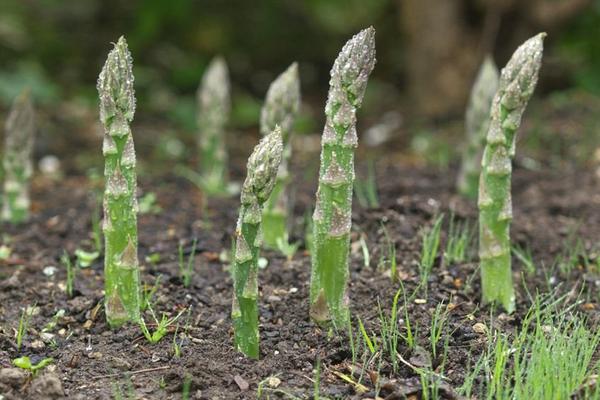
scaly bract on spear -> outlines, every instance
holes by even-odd
[[[286,237],[287,229],[287,214],[289,210],[288,191],[289,176],[288,165],[292,150],[291,139],[292,130],[300,105],[300,84],[297,63],[293,63],[281,74],[273,82],[268,89],[265,102],[261,111],[260,124],[261,135],[269,135],[278,125],[281,129],[284,146],[282,159],[273,192],[265,205],[263,216],[263,230],[265,247],[276,248],[278,239]]]
[[[261,225],[263,206],[271,194],[276,180],[277,173],[282,157],[283,147],[281,130],[277,127],[272,133],[264,137],[256,147],[248,160],[247,167],[247,176],[243,184],[241,194],[241,206],[235,234],[235,247],[232,272],[234,287],[234,291],[231,316],[234,324],[234,339],[236,348],[247,356],[253,358],[259,358],[258,303],[258,259],[262,238]]]
[[[491,119],[486,139],[486,146],[483,154],[478,196],[479,218],[479,254],[481,270],[482,293],[483,303],[499,302],[508,313],[513,311],[515,302],[511,266],[510,225],[512,218],[511,183],[512,163],[515,153],[516,134],[521,122],[522,115],[537,83],[542,60],[544,33],[540,33],[526,41],[517,49],[501,72],[498,89],[491,106]]]
[[[31,97],[29,90],[25,90],[14,101],[5,125],[5,141],[3,161],[4,179],[4,196],[2,203],[1,219],[16,224],[26,221],[29,217],[30,200],[29,189],[30,181],[33,171],[33,165],[32,156],[35,132],[35,114]]]
[[[228,160],[226,146],[225,127],[229,118],[230,108],[230,88],[227,65],[223,57],[215,57],[208,66],[202,78],[202,82],[197,91],[199,138],[201,174],[201,183],[204,190],[211,195],[220,195],[228,192],[228,171],[227,164]]]
[[[102,149],[105,160],[105,186],[103,202],[104,213],[103,228],[105,239],[105,310],[108,323],[112,327],[117,327],[128,321],[138,322],[140,314],[139,267],[137,249],[138,242],[137,235],[136,160],[133,138],[130,126],[135,110],[134,79],[132,71],[132,59],[124,37],[121,37],[110,52],[99,76],[97,85],[100,101],[100,119],[104,127],[104,137]]]
[[[354,151],[358,144],[356,125],[356,112],[361,104],[369,76],[375,65],[375,30],[371,27],[360,32],[346,43],[335,61],[330,73],[330,86],[325,110],[326,120],[323,134],[319,178],[315,209],[313,215],[313,238],[312,265],[310,289],[310,315],[317,323],[333,322],[334,326],[341,327],[348,321],[348,303],[347,294],[349,243],[351,227],[352,198],[354,177]]]
[[[490,56],[487,56],[481,66],[472,89],[470,96],[465,118],[466,144],[463,152],[461,166],[458,177],[457,186],[459,193],[468,198],[473,199],[477,198],[482,155],[490,120],[490,110],[493,98],[496,92],[498,86],[499,72],[494,62]]]

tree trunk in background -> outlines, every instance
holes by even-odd
[[[551,32],[568,22],[590,4],[592,0],[530,0],[526,1],[510,0],[396,0],[399,7],[401,28],[405,39],[406,78],[408,91],[415,115],[430,118],[443,118],[462,114],[473,79],[479,64],[486,53],[493,52],[501,56],[496,62],[501,67],[506,60],[504,54],[510,55],[516,47],[530,36],[541,31],[548,31],[552,40]],[[496,41],[498,32],[502,32],[502,41]]]
[[[407,63],[406,67],[409,96],[418,113],[427,117],[440,117],[457,112],[465,102],[467,92],[477,61],[477,36],[467,30],[464,21],[463,2],[455,0],[400,0],[400,16],[403,30],[407,39],[405,49]]]

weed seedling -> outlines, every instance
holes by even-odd
[[[154,284],[151,286],[145,283],[142,288],[141,298],[140,311],[144,311],[152,307],[152,300],[154,296],[160,285],[160,280],[161,282],[162,275],[158,275],[155,279]]]
[[[433,316],[431,320],[430,335],[430,341],[433,358],[437,358],[437,348],[440,341],[442,337],[447,320],[448,316],[447,311],[445,304],[442,302],[436,306]]]
[[[28,371],[34,376],[41,370],[53,362],[53,358],[46,358],[42,359],[39,363],[33,364],[28,356],[24,356],[12,360],[12,364],[17,367]]]
[[[143,318],[140,318],[139,324],[143,334],[146,339],[152,344],[159,342],[167,333],[168,327],[175,323],[179,318],[186,310],[183,310],[178,314],[174,317],[169,319],[166,313],[163,313],[160,322],[156,317],[152,309],[153,308],[149,308],[150,313],[151,313],[156,325],[156,329],[154,332],[150,333],[147,327]]]
[[[291,243],[289,240],[288,233],[284,232],[283,236],[277,238],[276,241],[277,249],[284,255],[285,255],[288,261],[292,260],[300,245],[300,242],[295,242]]]
[[[162,209],[157,203],[157,195],[153,192],[149,192],[139,199],[138,205],[140,214],[154,214],[161,213]]]
[[[180,242],[178,251],[179,257],[179,268],[180,276],[182,280],[184,287],[190,287],[192,277],[194,265],[194,261],[196,250],[197,239],[195,238],[192,243],[192,247],[186,263],[184,261],[184,253],[183,246]]]
[[[512,253],[521,263],[526,274],[530,276],[535,274],[536,270],[531,250],[527,247],[522,247],[518,245],[514,245],[512,248]]]
[[[36,305],[34,302],[34,305],[26,308],[22,311],[18,326],[16,339],[17,345],[17,350],[21,350],[23,339],[27,332],[29,323]]]

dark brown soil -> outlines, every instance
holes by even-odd
[[[139,216],[140,261],[153,252],[162,258],[156,265],[143,261],[142,280],[150,286],[158,275],[163,276],[153,305],[157,313],[166,312],[172,315],[188,307],[178,330],[182,356],[174,357],[173,331],[155,346],[147,342],[136,325],[112,332],[106,325],[101,307],[103,259],[98,258],[90,268],[79,270],[75,282],[75,296],[69,300],[64,291],[65,271],[58,259],[65,248],[71,255],[77,247],[91,248],[91,216],[93,205],[88,181],[82,178],[69,178],[59,183],[37,179],[33,192],[35,215],[30,223],[20,227],[2,226],[3,239],[13,250],[10,260],[0,262],[0,368],[8,368],[15,357],[27,354],[35,361],[52,356],[55,367],[42,376],[58,375],[67,399],[112,399],[115,395],[115,387],[132,388],[140,399],[180,399],[186,375],[191,377],[190,399],[255,399],[259,387],[272,398],[313,397],[315,368],[320,361],[320,395],[332,398],[375,398],[376,381],[382,398],[396,399],[419,396],[421,386],[417,374],[404,363],[394,375],[387,360],[378,365],[362,359],[362,349],[354,365],[363,369],[364,394],[340,375],[352,376],[352,354],[347,336],[319,329],[308,318],[308,286],[311,257],[301,249],[290,262],[277,252],[263,251],[270,264],[260,274],[261,360],[247,360],[234,350],[229,317],[232,285],[226,262],[220,262],[219,253],[230,248],[230,237],[235,224],[238,202],[237,198],[210,200],[203,213],[203,198],[196,188],[178,178],[168,177],[159,185],[142,179],[141,189],[155,192],[163,212]],[[420,255],[420,230],[430,224],[436,214],[453,212],[459,220],[476,222],[476,206],[453,194],[454,173],[425,170],[388,158],[377,162],[381,208],[366,210],[355,204],[350,296],[353,316],[359,316],[369,331],[379,332],[378,301],[386,314],[390,312],[392,298],[399,287],[377,265],[385,249],[383,222],[396,245],[399,273],[407,293],[412,294],[419,281],[417,265]],[[553,258],[563,250],[569,234],[574,228],[589,249],[600,239],[599,182],[590,172],[533,172],[517,167],[513,188],[514,220],[512,237],[518,244],[531,246],[535,261],[550,268]],[[457,392],[471,363],[487,344],[487,336],[472,327],[479,322],[490,325],[490,309],[479,305],[480,292],[475,257],[472,262],[446,266],[439,257],[429,282],[428,297],[418,294],[407,307],[421,350],[411,352],[402,340],[398,351],[409,364],[427,363],[430,354],[429,327],[433,311],[438,303],[450,304],[449,322],[443,338],[449,344],[442,391],[443,398],[459,398]],[[517,326],[529,304],[523,285],[519,261],[514,260],[518,308],[515,314],[494,316],[493,327],[510,332]],[[40,389],[39,378],[13,385],[0,381],[5,399],[56,398],[56,390]],[[193,237],[198,239],[195,269],[191,286],[185,289],[178,275],[177,245],[182,240],[189,254]],[[303,240],[302,223],[307,205],[313,201],[314,189],[311,183],[299,182],[293,240]],[[36,303],[40,313],[32,317],[22,350],[17,351],[14,337],[22,308]],[[596,278],[579,268],[566,277],[557,275],[553,285],[577,292],[585,282]],[[60,308],[66,312],[52,331],[53,340],[41,344],[39,333]],[[597,319],[597,292],[586,291],[588,305],[580,308],[593,320]],[[537,275],[526,279],[528,288],[549,289],[541,267]],[[370,251],[370,265],[366,267],[358,241],[363,234]],[[53,277],[46,277],[41,270],[51,264],[59,269]],[[447,224],[443,228],[442,247],[445,242]],[[441,361],[431,360],[434,369]]]

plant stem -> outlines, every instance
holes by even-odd
[[[541,63],[545,32],[529,39],[517,49],[501,73],[498,90],[492,103],[490,124],[486,140],[486,145],[483,156],[478,199],[480,232],[479,247],[479,255],[481,263],[482,297],[484,303],[499,302],[509,314],[514,310],[514,293],[511,268],[510,223],[512,219],[511,185],[512,159],[515,153],[516,132],[521,122],[522,115],[535,88]]]
[[[104,217],[103,228],[105,239],[105,308],[107,320],[111,327],[117,327],[128,321],[139,321],[140,311],[139,265],[137,251],[137,231],[136,160],[133,139],[129,125],[133,119],[135,108],[132,67],[132,60],[125,40],[122,36],[109,54],[98,80],[98,90],[100,98],[100,117],[105,129],[103,148],[105,163]]]
[[[3,160],[4,178],[4,198],[2,202],[1,219],[16,224],[24,222],[29,218],[30,197],[29,192],[29,183],[33,170],[32,155],[35,131],[35,115],[32,100],[29,91],[25,90],[15,99],[6,122],[4,154]]]
[[[197,92],[198,110],[198,123],[200,131],[199,139],[202,186],[208,194],[217,195],[226,193],[228,177],[227,162],[227,153],[225,139],[225,126],[229,118],[230,106],[230,87],[227,66],[223,57],[217,57],[212,60],[203,76],[201,84]]]
[[[300,84],[297,63],[294,62],[271,84],[267,92],[265,103],[261,111],[260,128],[262,135],[269,135],[278,125],[281,129],[284,146],[282,159],[277,176],[275,186],[271,195],[265,206],[263,213],[263,236],[265,246],[271,248],[277,248],[277,240],[285,236],[287,232],[287,215],[289,207],[287,188],[289,181],[288,163],[292,152],[290,137],[292,133],[294,124],[300,105]]]
[[[375,63],[375,30],[371,27],[362,31],[347,42],[338,56],[331,71],[329,95],[325,110],[326,122],[322,139],[321,163],[315,210],[313,215],[314,235],[310,296],[310,314],[312,319],[319,323],[333,322],[334,326],[341,327],[349,321],[348,302],[346,291],[348,276],[348,264],[354,170],[354,150],[358,144],[356,129],[356,111],[360,107],[368,79]]]
[[[461,168],[459,173],[457,185],[459,193],[468,198],[473,199],[477,198],[482,155],[490,120],[490,109],[494,95],[498,86],[499,72],[492,58],[488,55],[481,66],[472,89],[466,114],[465,121],[466,139],[467,143],[463,153]]]
[[[262,236],[261,231],[262,209],[272,192],[282,155],[283,147],[281,130],[277,127],[274,132],[263,138],[254,150],[248,161],[247,168],[247,176],[242,188],[241,197],[241,207],[235,234],[235,252],[232,272],[234,284],[234,295],[232,307],[232,318],[234,326],[234,338],[236,348],[247,356],[257,359],[259,355],[258,308],[258,259]]]

